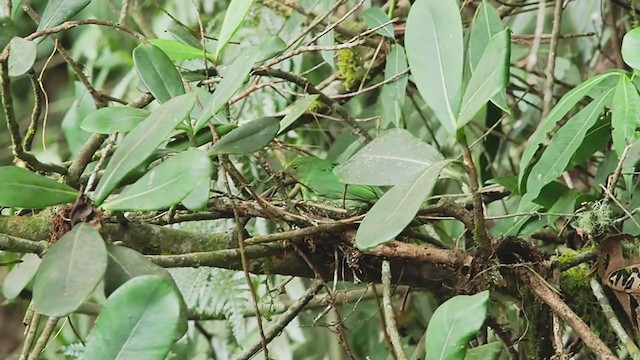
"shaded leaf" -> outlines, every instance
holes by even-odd
[[[179,95],[185,94],[184,86],[181,77],[170,58],[159,48],[150,44],[140,44],[133,51],[133,59],[136,70],[142,82],[155,98],[161,103],[163,103]]]
[[[207,203],[208,203],[211,180],[210,178],[203,178],[195,185],[193,189],[181,202],[188,210],[195,211],[206,210]]]
[[[150,114],[150,111],[131,107],[106,107],[93,112],[83,119],[80,126],[84,130],[96,133],[109,134],[116,132],[121,132],[125,133],[132,130]]]
[[[259,150],[268,145],[275,137],[279,130],[279,121],[271,117],[265,117],[250,122],[235,129],[223,137],[209,149],[209,155],[212,156],[226,154],[250,154]]]
[[[286,48],[286,44],[280,37],[276,36],[272,36],[257,47],[256,62],[264,61],[270,59],[275,56],[281,54]]]
[[[640,97],[637,90],[629,78],[625,75],[623,75],[615,89],[611,109],[612,113],[611,122],[613,129],[611,133],[615,147],[616,153],[621,156],[626,146],[632,144],[638,139],[637,128],[640,127]]]
[[[150,39],[149,42],[163,51],[171,61],[176,61],[207,58],[212,61],[215,61],[214,56],[198,47],[191,46],[179,41],[164,39]]]
[[[423,142],[404,129],[398,129],[390,131],[375,139],[364,147],[345,163],[337,166],[334,172],[343,183],[354,184],[383,186],[388,185],[395,185],[402,182],[409,177],[424,170],[434,163],[443,159],[442,155],[427,143]]]
[[[98,360],[127,359],[152,360],[165,358],[171,348],[180,320],[180,297],[176,292],[170,280],[163,276],[155,275],[144,275],[133,278],[117,289],[107,300],[99,315],[94,328],[89,335],[84,353],[83,359]]]
[[[10,48],[8,63],[9,76],[14,77],[23,75],[31,69],[36,59],[37,53],[37,47],[34,42],[18,37],[14,37],[9,44]]]
[[[468,349],[464,358],[466,360],[498,360],[502,352],[502,343],[498,341],[493,342]]]
[[[401,109],[404,103],[406,96],[405,92],[408,82],[408,74],[402,76],[383,86],[381,93],[381,101],[383,109],[383,119],[388,124],[393,124],[397,127],[400,127]],[[396,44],[391,47],[389,55],[387,57],[384,75],[386,81],[403,72],[408,68],[407,61],[404,49],[401,45]]]
[[[209,179],[213,171],[210,159],[203,150],[192,148],[164,161],[149,171],[132,185],[126,188],[115,199],[105,202],[101,207],[106,210],[156,210],[165,208],[178,203],[188,195],[202,179]]]
[[[463,96],[462,105],[458,119],[458,128],[461,128],[469,122],[481,108],[485,106],[488,101],[501,90],[505,88],[509,80],[510,38],[510,33],[508,29],[499,33],[492,37],[485,50],[475,69]]]
[[[90,0],[49,0],[47,3],[37,28],[38,31],[59,25],[66,21],[78,13],[92,1]]]
[[[460,108],[463,62],[464,57],[462,27],[458,6],[455,1],[425,0],[418,0],[411,6],[406,25],[405,44],[409,66],[417,87],[422,97],[435,114],[446,130],[451,134],[455,134],[457,127],[457,115]]]
[[[42,208],[54,205],[69,203],[75,201],[77,194],[76,190],[66,185],[19,167],[13,166],[2,166],[0,172],[0,206],[4,206],[22,208]]]
[[[77,309],[102,279],[107,267],[107,255],[104,241],[96,229],[86,223],[80,223],[50,247],[44,257],[35,277],[33,289],[33,303],[35,308],[39,313],[56,317],[63,317]]]
[[[487,315],[489,295],[489,291],[484,291],[471,296],[463,295],[456,296],[448,300],[437,308],[432,316],[427,329],[425,347],[427,356],[425,360],[455,360],[464,359],[468,343],[477,333],[484,322]]]
[[[241,25],[249,10],[254,0],[231,0],[226,11],[225,16],[218,40],[216,50],[215,59],[219,59],[222,52]]]
[[[319,96],[320,95],[314,94],[316,95],[308,95],[299,99],[293,104],[290,107],[288,112],[285,116],[280,122],[280,129],[278,133],[279,134],[283,133],[290,126],[301,116],[302,116]]]
[[[369,9],[365,10],[362,14],[367,25],[371,29],[379,26],[390,21],[389,17],[383,10],[378,7],[370,7]],[[394,39],[395,37],[392,24],[390,23],[374,32],[378,34],[389,38]]]
[[[9,44],[12,39],[16,34],[15,24],[11,18],[7,16],[2,16],[0,19],[0,52]]]
[[[155,109],[147,118],[128,134],[120,144],[112,156],[94,193],[96,206],[100,205],[128,173],[145,161],[179,123],[188,115],[195,102],[194,94],[186,94],[172,99]]]
[[[41,260],[39,256],[35,254],[27,254],[20,258],[21,262],[14,266],[4,279],[2,288],[4,297],[8,300],[11,300],[17,297],[24,290],[34,277],[41,262]]]
[[[392,240],[413,220],[422,204],[430,194],[443,168],[453,161],[450,160],[435,162],[420,173],[410,177],[392,188],[381,197],[368,212],[358,229],[356,236],[356,246],[363,251],[386,243]]]

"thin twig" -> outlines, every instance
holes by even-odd
[[[381,276],[383,287],[383,309],[387,328],[386,329],[387,333],[389,334],[395,355],[398,360],[406,360],[406,355],[403,350],[396,324],[391,301],[391,272],[389,260],[383,260]]]
[[[46,345],[58,322],[58,318],[54,317],[49,317],[38,339],[30,353],[27,360],[35,360],[39,359],[42,352]]]
[[[546,65],[545,72],[546,78],[543,90],[543,108],[542,117],[545,118],[551,109],[551,103],[553,99],[553,94],[554,74],[556,59],[558,44],[558,37],[560,33],[561,24],[563,7],[563,0],[556,0],[554,10],[553,21],[547,66]]]
[[[542,34],[544,30],[546,1],[544,0],[540,0],[538,4],[538,11],[536,23],[536,27],[534,31],[534,36],[531,47],[530,52],[526,60],[526,70],[529,71],[533,69],[537,63],[539,49],[541,41]]]

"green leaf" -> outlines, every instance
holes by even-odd
[[[275,56],[281,54],[287,47],[286,43],[278,36],[272,36],[261,44],[259,46],[257,50],[256,58],[256,62],[261,62],[270,59]]]
[[[489,291],[484,291],[472,296],[461,295],[453,297],[438,307],[435,311],[429,322],[426,334],[426,338],[425,347],[427,356],[425,360],[459,360],[464,358],[467,350],[468,342],[475,336],[486,319],[488,306],[489,295]]]
[[[542,188],[556,179],[564,172],[573,155],[583,142],[586,136],[587,131],[595,124],[602,111],[609,94],[613,92],[613,87],[599,98],[594,100],[564,124],[554,135],[538,161],[533,167],[528,177],[526,185],[526,191],[520,203],[521,207],[534,200],[538,197]],[[518,212],[522,212],[520,206]]]
[[[126,133],[132,130],[150,114],[149,110],[127,107],[106,107],[93,112],[83,119],[80,126],[84,130],[96,133],[109,134],[116,132]]]
[[[155,98],[161,103],[163,103],[179,95],[185,94],[184,86],[180,75],[170,58],[159,48],[150,44],[140,44],[133,51],[133,59],[136,70],[142,82]]]
[[[392,188],[381,197],[368,212],[357,231],[356,238],[356,246],[361,250],[367,250],[386,243],[394,239],[413,220],[422,204],[431,193],[443,168],[453,161],[443,160],[432,164],[422,172],[410,177]]]
[[[0,51],[2,51],[10,42],[15,35],[16,31],[15,24],[11,18],[7,16],[2,16],[0,19]]]
[[[117,289],[107,300],[99,315],[95,325],[88,338],[84,354],[82,359],[99,360],[128,359],[147,360],[164,359],[172,346],[180,320],[180,299],[172,284],[166,277],[157,275],[144,275],[133,278]]]
[[[637,128],[640,127],[640,97],[637,90],[629,78],[625,75],[623,75],[615,89],[611,109],[612,113],[611,122],[613,129],[611,133],[617,154],[621,156],[626,146],[635,142],[638,138]]]
[[[48,316],[63,317],[76,310],[102,279],[107,267],[107,254],[104,241],[96,229],[86,223],[79,223],[50,247],[44,257],[35,277],[33,289],[33,303],[36,310],[40,313]]]
[[[640,27],[636,27],[625,34],[623,38],[621,49],[621,54],[623,59],[625,63],[634,69],[640,70]]]
[[[19,167],[13,166],[2,166],[0,172],[0,206],[14,207],[19,208],[43,208],[54,205],[69,203],[75,201],[77,194],[76,190],[66,185]]]
[[[177,61],[206,58],[212,61],[215,61],[214,57],[209,53],[204,51],[200,48],[194,47],[175,40],[161,39],[151,39],[149,42],[163,51],[171,61]]]
[[[442,155],[435,149],[428,144],[420,140],[404,129],[394,129],[376,138],[364,147],[349,160],[335,168],[334,172],[343,183],[353,184],[382,186],[399,184],[411,176],[423,171],[434,163],[443,159]]]
[[[9,300],[15,299],[28,285],[34,277],[41,262],[41,260],[39,256],[35,254],[27,254],[20,258],[21,262],[14,266],[6,276],[3,281],[3,294],[6,299]]]
[[[232,0],[228,6],[223,23],[217,45],[215,59],[219,59],[222,52],[241,25],[249,10],[254,0]]]
[[[457,127],[457,115],[460,108],[463,62],[464,57],[462,27],[458,6],[455,1],[429,0],[418,0],[411,6],[406,25],[405,44],[409,66],[413,75],[414,81],[422,97],[435,114],[446,130],[451,134],[455,134]]]
[[[186,94],[172,99],[155,109],[147,118],[128,134],[118,146],[111,158],[99,183],[94,193],[96,206],[100,205],[125,177],[131,171],[146,160],[171,132],[189,113],[195,102],[195,96],[191,94]]]
[[[279,121],[271,117],[265,117],[250,122],[235,129],[223,137],[209,149],[209,155],[212,156],[227,154],[234,154],[238,155],[245,154],[250,154],[259,150],[268,145],[275,137],[279,130]]]
[[[538,149],[538,148],[545,140],[548,133],[552,131],[556,124],[586,95],[598,84],[612,76],[620,76],[621,72],[613,71],[594,76],[582,83],[564,95],[561,99],[542,122],[531,136],[522,154],[519,167],[519,175],[520,193],[524,192],[525,188],[524,180],[527,172],[526,170]]]
[[[201,179],[194,187],[194,188],[181,202],[187,209],[193,211],[197,211],[206,210],[207,203],[208,203],[211,181],[210,177],[205,179]]]
[[[510,31],[507,29],[492,37],[475,70],[464,93],[461,110],[458,119],[458,129],[466,125],[489,100],[501,90],[505,88],[509,80],[510,38]]]
[[[502,343],[498,341],[495,341],[490,343],[468,349],[466,354],[463,360],[498,360],[502,352]]]
[[[218,85],[211,96],[207,96],[207,101],[203,103],[204,110],[196,119],[196,124],[193,131],[196,132],[206,125],[207,122],[222,109],[243,84],[251,71],[257,54],[254,51],[244,55],[240,55],[229,68],[228,72],[224,75],[222,80]]]
[[[386,124],[393,124],[397,127],[400,127],[401,109],[404,103],[407,94],[405,94],[408,81],[408,74],[395,79],[391,82],[384,85],[381,92],[381,101],[383,109],[382,117]],[[396,44],[391,47],[389,55],[387,56],[384,75],[386,81],[403,72],[408,68],[407,61],[404,49],[401,45]]]
[[[89,4],[92,0],[49,0],[43,13],[39,24],[36,31],[38,31],[57,26],[66,21],[78,13]]]
[[[88,115],[96,110],[96,105],[86,87],[79,81],[75,81],[73,84],[74,92],[74,100],[65,115],[61,125],[71,152],[75,156],[91,135],[91,133],[85,131],[80,128],[81,121]]]
[[[308,95],[299,99],[293,104],[290,107],[288,112],[285,116],[280,122],[280,129],[278,133],[279,134],[283,133],[290,126],[301,116],[302,116],[319,96],[320,95],[314,94],[316,95]]]
[[[113,200],[105,202],[101,207],[106,210],[155,210],[167,208],[182,201],[195,187],[203,179],[209,179],[213,171],[210,159],[203,150],[192,148],[164,161],[159,165],[150,170],[132,185],[127,188]]]
[[[32,41],[17,37],[13,38],[9,44],[10,50],[8,62],[8,72],[10,77],[15,77],[23,75],[31,69],[36,59],[37,53],[37,45]]]
[[[375,28],[385,23],[389,23],[388,24],[374,32],[378,34],[389,38],[394,39],[395,37],[392,24],[387,22],[391,21],[390,20],[387,14],[383,10],[378,7],[370,7],[369,9],[365,10],[362,14],[366,23],[369,28]]]

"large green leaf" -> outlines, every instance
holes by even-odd
[[[151,360],[164,359],[172,346],[180,321],[180,298],[170,280],[163,276],[157,275],[144,275],[133,278],[117,289],[107,300],[99,315],[94,328],[89,335],[82,359],[93,360],[135,359],[140,360]]]
[[[31,69],[36,59],[37,53],[37,47],[34,42],[18,37],[14,37],[9,44],[10,52],[8,62],[8,72],[10,77],[16,77],[24,74]]]
[[[429,166],[421,173],[411,176],[388,191],[376,202],[366,215],[356,234],[356,246],[363,251],[386,243],[392,240],[413,220],[422,204],[431,193],[443,168],[453,161],[450,160],[436,162]]]
[[[537,162],[533,167],[528,177],[526,185],[526,192],[523,197],[521,204],[535,200],[543,187],[558,178],[565,170],[575,152],[583,142],[586,136],[587,131],[594,125],[601,113],[607,99],[608,95],[612,93],[614,89],[611,89],[599,98],[594,100],[564,124],[554,135]]]
[[[418,90],[427,104],[433,111],[446,130],[452,134],[456,134],[457,124],[457,117],[460,107],[463,64],[463,40],[461,19],[456,1],[448,0],[418,0],[411,6],[406,25],[405,43],[409,66]]]
[[[3,281],[2,291],[5,298],[9,300],[15,299],[24,290],[34,277],[41,262],[41,260],[39,256],[35,254],[27,254],[20,258],[21,262],[12,268],[10,272],[6,276]]]
[[[209,155],[212,156],[226,154],[250,154],[261,149],[270,143],[275,137],[279,130],[279,121],[271,117],[265,117],[250,122],[235,129],[223,137],[209,149]]]
[[[184,86],[180,75],[170,58],[159,48],[150,44],[140,44],[133,51],[133,59],[136,70],[142,82],[156,99],[161,103],[163,103],[179,95],[185,94]]]
[[[487,314],[489,295],[489,291],[484,291],[472,296],[462,295],[456,296],[450,299],[438,307],[435,311],[429,322],[425,337],[426,360],[459,360],[464,359],[467,351],[468,342],[475,336],[484,322]]]
[[[215,61],[214,57],[209,53],[204,51],[200,48],[191,46],[179,41],[166,39],[151,39],[149,42],[163,51],[172,61],[176,61],[207,58],[212,61]]]
[[[254,0],[232,0],[228,6],[221,30],[216,49],[215,59],[219,59],[222,52],[241,25],[249,10]]]
[[[351,184],[385,186],[398,184],[404,181],[409,177],[423,171],[432,164],[443,159],[442,155],[427,143],[423,142],[404,129],[394,129],[375,139],[364,147],[349,160],[335,168],[334,172],[343,183]]]
[[[118,185],[123,178],[131,171],[146,160],[170,133],[189,113],[195,102],[195,96],[191,94],[185,94],[172,99],[157,108],[141,123],[127,135],[119,145],[109,162],[94,194],[96,205],[100,205],[106,198]]]
[[[519,167],[519,175],[520,193],[524,191],[525,184],[524,181],[528,167],[539,147],[545,140],[548,133],[552,131],[556,124],[586,95],[597,85],[603,81],[613,76],[620,76],[620,72],[616,71],[612,71],[595,76],[582,83],[564,95],[530,137],[528,142],[522,154]]]
[[[207,203],[208,203],[210,187],[211,187],[211,178],[205,178],[207,179],[202,179],[195,185],[193,189],[181,202],[188,210],[195,211],[206,210]]]
[[[125,133],[132,130],[150,114],[149,110],[127,107],[106,107],[93,112],[83,119],[81,123],[81,128],[87,131],[96,133],[109,134],[116,132],[121,132]]]
[[[61,24],[75,15],[79,12],[91,2],[91,0],[52,0],[48,1],[43,13],[37,29],[38,31],[56,26]]]
[[[204,110],[196,119],[196,124],[193,131],[196,132],[206,125],[207,122],[222,109],[243,84],[250,72],[256,59],[257,53],[253,52],[246,54],[242,54],[229,68],[228,72],[224,75],[222,80],[217,86],[212,95],[208,96],[203,104]]]
[[[104,210],[155,210],[167,208],[182,201],[195,187],[201,180],[210,178],[213,171],[210,159],[203,150],[191,148],[163,162],[149,171],[133,184],[128,187],[114,199],[106,202],[101,206]]]
[[[280,122],[280,129],[278,134],[283,132],[301,116],[302,116],[313,103],[320,95],[314,94],[316,95],[308,95],[299,99],[293,104],[290,107],[288,112],[285,116]]]
[[[640,127],[640,97],[637,90],[629,78],[623,74],[615,90],[611,110],[612,111],[611,124],[613,128],[612,133],[613,140],[617,154],[621,156],[626,146],[635,142],[638,138],[637,128]]]
[[[636,27],[625,34],[623,38],[621,49],[621,54],[625,63],[634,69],[640,70],[640,27]]]
[[[510,31],[507,29],[492,37],[475,69],[463,96],[462,105],[458,119],[458,128],[461,128],[469,122],[484,105],[496,94],[501,90],[505,88],[509,80],[510,38]]]
[[[371,7],[364,11],[362,15],[366,23],[369,28],[374,28],[386,23],[388,24],[381,28],[375,31],[377,34],[393,39],[395,38],[395,36],[392,24],[388,22],[390,21],[388,16],[381,8],[377,7]]]
[[[66,185],[24,169],[14,166],[4,166],[0,168],[0,206],[14,207],[19,208],[42,208],[54,205],[69,203],[75,201],[77,194],[76,190]]]
[[[80,223],[63,236],[53,245],[48,249],[36,274],[33,289],[33,303],[35,308],[39,313],[56,317],[63,317],[77,309],[102,279],[107,267],[107,254],[104,241],[96,229],[86,223]]]

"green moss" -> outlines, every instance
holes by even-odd
[[[597,245],[590,245],[592,246],[587,246],[580,249],[574,252],[573,252],[566,254],[561,255],[557,257],[557,261],[564,264],[565,263],[570,263],[576,257],[584,253],[589,252],[595,250],[596,246]]]
[[[353,49],[343,49],[338,51],[337,56],[337,61],[336,65],[340,74],[340,78],[343,79],[344,86],[348,89],[351,89],[353,85],[357,83],[360,77],[361,59],[358,53]]]

